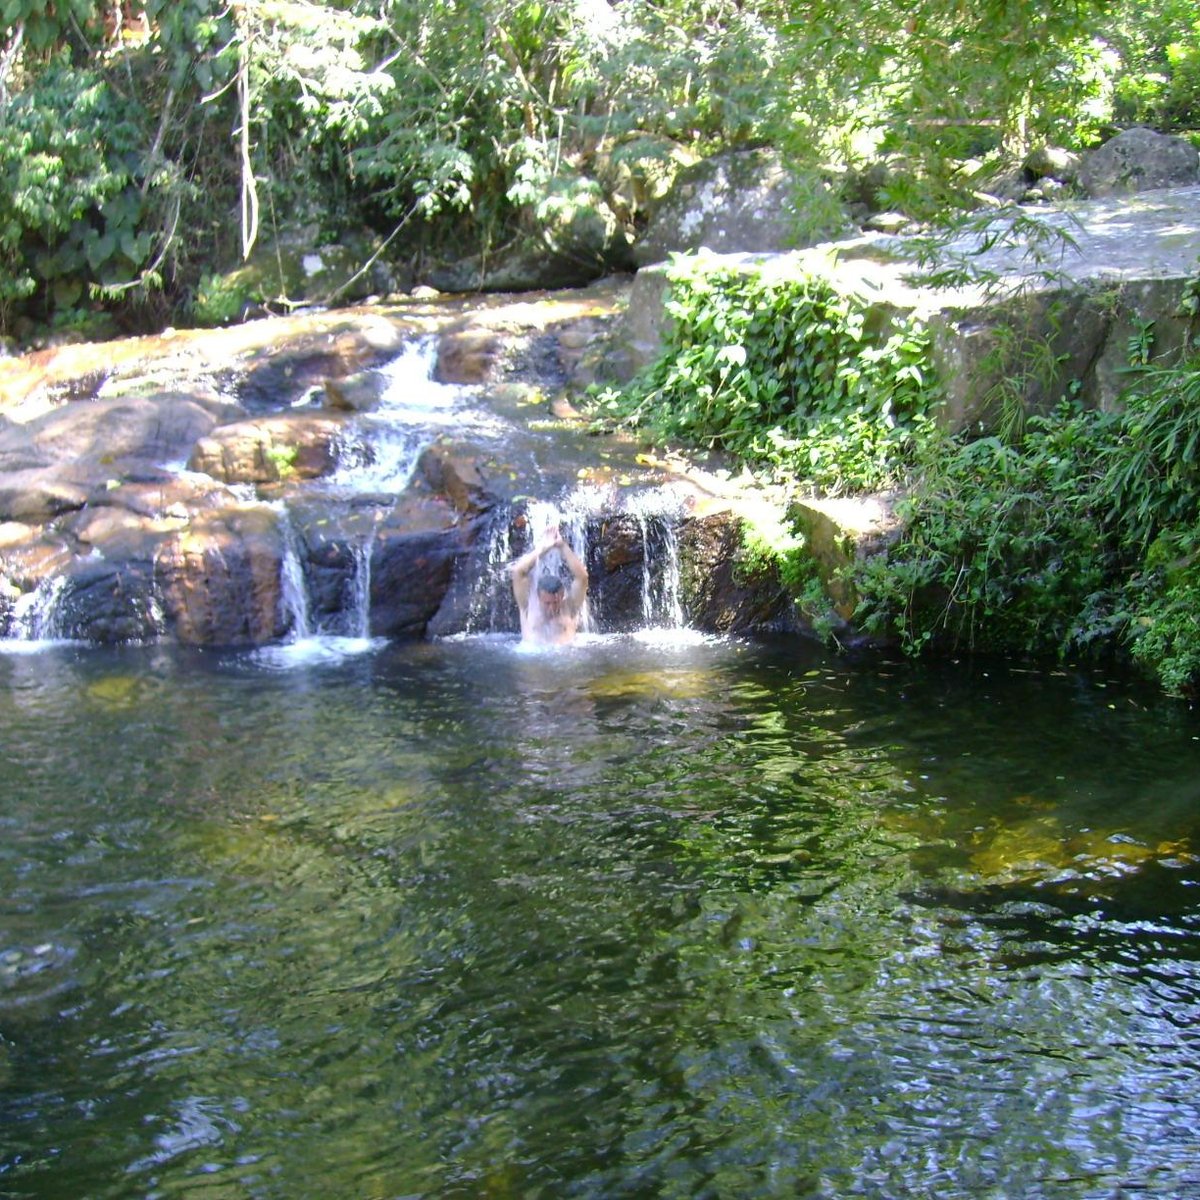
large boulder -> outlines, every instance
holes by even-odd
[[[238,411],[237,406],[202,392],[172,392],[72,401],[22,424],[12,423],[0,431],[0,520],[45,521],[102,500],[112,491],[133,480],[158,489],[171,487],[176,477],[172,468],[185,461],[195,442]]]
[[[338,465],[338,450],[347,432],[350,416],[343,413],[297,413],[278,414],[224,425],[196,441],[188,461],[189,468],[227,483],[267,484],[293,479],[312,479],[332,473]]]
[[[382,251],[382,238],[367,230],[349,230],[335,237],[324,236],[317,222],[300,220],[285,224],[273,233],[262,232],[247,261],[227,272],[203,278],[194,303],[194,318],[201,325],[219,325],[243,319],[249,311],[309,304],[352,303],[399,290],[409,280],[399,275]]]
[[[1100,198],[1154,189],[1187,186],[1200,183],[1200,152],[1187,138],[1161,134],[1143,127],[1136,127],[1122,132],[1085,156],[1078,167],[1076,178],[1079,188],[1089,197]]]
[[[738,271],[782,278],[816,276],[866,306],[868,328],[890,330],[898,319],[917,319],[930,334],[932,364],[945,392],[940,416],[951,429],[994,427],[1008,404],[1019,404],[1027,412],[1047,411],[1069,392],[1088,404],[1111,409],[1129,383],[1129,346],[1132,338],[1152,338],[1152,353],[1168,358],[1188,341],[1191,318],[1182,302],[1194,276],[1200,242],[1190,231],[1200,227],[1200,186],[1143,192],[1133,204],[1115,198],[1077,203],[1068,210],[1022,210],[1025,227],[1037,226],[1043,242],[1028,245],[1003,224],[962,235],[941,248],[942,265],[965,276],[951,286],[924,279],[914,265],[905,237],[863,236],[783,254],[702,254],[686,265],[688,269]],[[607,362],[613,378],[623,382],[657,359],[669,341],[673,264],[661,263],[638,271]]]
[[[458,568],[476,542],[482,523],[464,519],[453,507],[440,499],[412,496],[399,503],[379,526],[373,545],[370,586],[370,631],[375,636],[402,637],[422,637],[430,628],[446,600]]]
[[[630,233],[607,203],[597,182],[584,176],[565,171],[546,182],[540,197],[529,205],[522,231],[506,245],[434,267],[428,273],[428,283],[442,291],[450,293],[524,291],[581,286],[614,272],[629,270],[633,264]]]
[[[239,646],[261,644],[281,638],[288,631],[288,616],[283,607],[283,563],[288,548],[278,512],[267,505],[250,505],[203,512],[164,540],[157,553],[155,574],[167,632],[180,642],[193,645]]]
[[[238,411],[236,407],[218,397],[201,393],[172,392],[149,395],[132,395],[75,402],[54,409],[26,423],[13,424],[0,432],[0,472],[45,467],[60,463],[92,462],[105,468],[109,477],[120,474],[120,467],[135,464],[149,466],[185,460],[196,440]]]
[[[634,132],[600,148],[596,154],[595,170],[610,207],[630,229],[644,228],[669,194],[682,170],[694,166],[698,159],[690,150],[669,138],[643,132]]]
[[[717,253],[773,253],[822,241],[848,228],[847,216],[826,185],[818,178],[801,176],[788,169],[774,151],[752,149],[719,153],[681,172],[635,246],[634,255],[639,266],[662,261],[674,253],[690,252],[705,247]]]

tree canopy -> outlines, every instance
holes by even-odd
[[[822,0],[204,0],[0,0],[0,335],[115,315],[127,327],[189,317],[206,272],[231,264],[299,213],[326,230],[365,225],[394,238],[389,251],[402,258],[468,252],[502,242],[552,204],[565,174],[590,178],[625,139],[642,134],[702,155],[724,146],[769,144],[836,181],[885,156],[892,165],[885,202],[922,215],[970,197],[981,176],[1045,143],[1085,147],[1124,121],[1184,130],[1200,126],[1200,20],[1188,0],[924,0],[853,6]]]

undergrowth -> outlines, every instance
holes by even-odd
[[[601,419],[638,426],[655,439],[720,449],[745,462],[827,492],[871,490],[891,484],[915,454],[934,395],[927,333],[919,322],[884,315],[853,295],[838,291],[817,275],[781,275],[713,265],[702,256],[677,259],[672,270],[667,345],[660,359],[625,390],[602,393],[596,410]]]
[[[846,580],[859,600],[854,622],[865,631],[896,639],[908,653],[977,651],[1065,656],[1116,655],[1139,664],[1170,693],[1200,693],[1200,359],[1197,339],[1177,361],[1164,364],[1147,351],[1146,332],[1130,350],[1130,385],[1119,412],[1102,412],[1065,400],[1049,415],[1031,415],[999,436],[950,436],[931,418],[938,400],[927,335],[917,323],[876,317],[865,304],[813,277],[770,277],[754,271],[707,269],[701,259],[677,263],[672,280],[670,342],[661,358],[626,390],[602,393],[596,406],[602,420],[629,423],[655,439],[722,449],[753,469],[801,490],[853,492],[903,486],[902,533],[885,551],[855,561]],[[789,545],[777,565],[804,607],[813,607],[813,573],[798,566],[796,548]]]
[[[945,440],[931,447],[903,508],[905,535],[883,556],[863,563],[857,574],[858,618],[867,629],[893,631],[910,653],[932,648],[1059,654],[1113,653],[1128,655],[1171,693],[1194,695],[1200,687],[1200,360],[1193,357],[1175,365],[1143,368],[1117,414],[1064,406],[1049,417],[1031,417],[1019,442]]]

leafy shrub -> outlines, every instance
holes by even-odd
[[[716,266],[700,256],[677,259],[671,277],[669,341],[660,359],[622,394],[607,397],[609,412],[630,423],[644,425],[660,437],[719,448],[747,462],[771,468],[778,475],[828,490],[874,488],[894,480],[911,452],[935,393],[928,356],[928,337],[919,323],[885,316],[816,275],[778,275]]]
[[[1113,570],[1114,552],[1103,536],[1099,498],[1086,482],[1102,471],[1103,452],[1114,417],[1064,410],[1050,418],[1030,417],[1020,446],[989,437],[967,442],[946,437],[927,446],[914,487],[900,509],[906,526],[902,539],[883,557],[865,563],[856,584],[860,599],[860,619],[875,632],[893,628],[910,653],[934,644],[946,649],[996,649],[1054,653],[1079,636],[1079,615]]]
[[[36,301],[44,313],[81,306],[89,297],[88,288],[127,282],[149,256],[149,239],[138,229],[143,199],[131,176],[128,162],[138,142],[138,130],[108,81],[94,72],[77,70],[62,61],[41,74],[36,87],[12,97],[0,129],[0,192],[8,201],[0,221],[0,329],[18,306]]]
[[[988,438],[966,443],[949,439],[924,457],[913,489],[904,505],[905,532],[886,555],[864,563],[856,580],[860,618],[869,629],[894,631],[910,653],[936,647],[1065,654],[1086,649],[1124,649],[1169,691],[1189,694],[1200,688],[1200,360],[1191,358],[1173,366],[1150,366],[1138,373],[1121,413],[1078,412],[1065,407],[1051,417],[1031,418],[1019,445]]]

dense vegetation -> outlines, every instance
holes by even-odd
[[[836,192],[925,220],[969,209],[989,182],[1044,145],[1082,149],[1136,121],[1174,132],[1200,130],[1200,22],[1193,0],[923,0],[852,6],[825,0],[130,0],[0,0],[0,337],[30,343],[62,329],[97,333],[237,317],[247,297],[226,282],[234,265],[300,227],[334,238],[366,229],[370,246],[415,281],[425,263],[490,251],[603,194],[634,233],[645,212],[616,194],[634,175],[670,171],[680,148],[696,156],[739,145],[774,145],[794,167],[819,173]],[[897,632],[911,650],[944,645],[1064,652],[1122,646],[1178,692],[1200,683],[1200,368],[1193,357],[1164,361],[1130,349],[1141,376],[1121,414],[1086,413],[1071,405],[977,441],[948,439],[927,416],[937,396],[920,327],[899,321],[876,328],[855,304],[814,281],[750,280],[695,271],[676,282],[672,352],[607,409],[674,439],[717,445],[800,486],[853,489],[906,484],[906,537],[855,579],[865,623]]]
[[[1139,330],[1129,344],[1129,386],[1117,413],[1082,407],[1068,382],[1054,412],[1007,423],[1001,433],[951,435],[936,418],[940,390],[925,331],[913,320],[871,321],[869,308],[818,278],[777,278],[761,270],[706,269],[700,261],[681,260],[673,271],[667,344],[659,361],[626,388],[597,396],[597,419],[635,424],[656,439],[718,448],[798,493],[899,489],[903,534],[886,552],[857,560],[845,581],[858,597],[857,625],[896,638],[909,651],[1131,656],[1173,693],[1194,693],[1200,685],[1200,329],[1195,286],[1179,298],[1191,339],[1181,352],[1157,354],[1152,330]],[[789,536],[775,552],[785,577],[812,601],[810,569],[802,538]]]
[[[669,168],[672,146],[703,154],[722,146],[769,143],[847,189],[871,189],[874,202],[925,216],[978,189],[981,177],[1040,144],[1087,145],[1115,122],[1145,121],[1166,129],[1200,126],[1200,23],[1190,0],[925,1],[854,6],[823,0],[421,0],[0,0],[0,334],[29,340],[50,327],[131,327],[236,316],[240,297],[222,292],[222,277],[257,244],[267,246],[297,224],[334,236],[365,227],[388,258],[419,276],[422,262],[501,246],[626,178],[635,140],[639,171]],[[865,171],[883,155],[891,165],[884,180]],[[626,206],[621,219],[635,226],[643,214]]]

